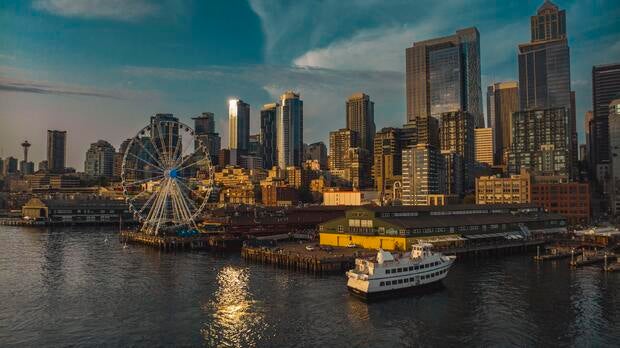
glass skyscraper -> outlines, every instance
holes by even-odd
[[[480,61],[480,43],[478,30],[474,27],[456,31],[455,35],[413,43],[413,46],[406,49],[406,87],[407,109],[407,122],[416,124],[418,128],[428,126],[426,120],[430,117],[439,118],[442,112],[467,111],[471,113],[476,127],[485,127],[482,104]],[[426,130],[420,129],[419,134],[428,134]],[[428,139],[418,139],[422,142],[428,143]]]
[[[286,91],[280,98],[280,104],[277,109],[277,143],[278,167],[284,169],[289,166],[301,166],[303,159],[303,102],[298,94],[291,91]]]

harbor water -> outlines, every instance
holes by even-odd
[[[74,227],[52,228],[0,226],[0,347],[53,346],[266,346],[289,347],[479,346],[617,346],[620,342],[620,273],[603,273],[600,266],[569,269],[568,260],[536,263],[530,254],[472,260],[457,260],[440,290],[429,293],[366,304],[347,294],[345,275],[321,277],[245,262],[236,254],[215,255],[207,252],[165,253],[140,246],[119,244],[115,227]]]

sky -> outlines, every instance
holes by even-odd
[[[543,1],[467,0],[418,1],[402,0],[324,0],[308,1],[268,0],[228,1],[168,0],[7,0],[0,3],[0,157],[22,157],[21,141],[31,141],[30,159],[37,162],[45,158],[46,129],[68,130],[67,165],[81,170],[89,144],[104,138],[117,148],[123,140],[136,134],[155,112],[172,113],[191,126],[191,118],[205,111],[214,112],[223,144],[227,144],[227,99],[235,97],[251,104],[251,133],[258,133],[260,107],[273,101],[287,89],[299,92],[304,103],[304,142],[328,141],[329,132],[345,126],[345,98],[359,90],[369,94],[375,103],[375,121],[377,129],[405,124],[405,49],[415,41],[453,34],[457,29],[475,26],[480,31],[483,96],[490,83],[517,79],[517,46],[530,40],[530,18]],[[583,114],[591,108],[591,70],[593,65],[620,62],[620,3],[616,0],[556,0],[556,4],[567,11],[567,27],[571,57],[572,89],[576,91],[578,132],[583,140]]]

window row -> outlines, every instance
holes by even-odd
[[[387,274],[392,274],[416,270],[423,269],[435,266],[437,266],[441,263],[438,261],[435,262],[426,264],[411,266],[407,267],[399,268],[386,269],[385,272]]]

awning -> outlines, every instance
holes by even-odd
[[[437,243],[442,242],[453,242],[467,240],[459,235],[453,234],[449,234],[451,235],[442,235],[423,237],[414,237],[414,239],[416,239],[421,242]]]

